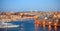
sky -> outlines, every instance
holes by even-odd
[[[60,0],[0,0],[0,12],[16,12],[29,11],[60,11]]]

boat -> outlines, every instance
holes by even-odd
[[[0,28],[12,28],[19,27],[19,25],[15,25],[11,23],[7,23],[3,22],[0,24]]]

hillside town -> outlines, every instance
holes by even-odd
[[[0,22],[3,21],[9,22],[17,20],[21,20],[26,19],[33,18],[38,21],[40,24],[41,22],[41,21],[49,22],[50,21],[54,23],[55,22],[59,23],[60,25],[60,12],[0,12]],[[36,23],[36,22],[35,21],[35,23]],[[40,21],[40,22],[39,22],[39,21]]]

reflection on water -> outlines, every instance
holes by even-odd
[[[44,21],[42,22],[42,26],[40,27],[39,24],[37,23],[37,25],[35,24],[35,31],[41,31],[39,30],[39,27],[41,28],[42,27],[43,29],[42,30],[47,31],[48,28],[48,31],[57,31],[58,30],[59,31],[57,28],[57,23],[54,23],[54,27],[53,28],[51,24],[52,24],[52,22],[48,22],[49,25],[48,26],[45,25],[46,24]],[[46,29],[46,27],[49,27]],[[38,26],[37,26],[38,25]],[[43,27],[42,26],[43,26]]]
[[[39,31],[39,24],[35,24],[35,31]]]
[[[54,26],[55,31],[57,31],[57,26]]]
[[[48,29],[49,27],[49,31],[51,31],[51,25],[49,25]]]
[[[57,23],[55,23],[54,26],[55,31],[57,31]]]
[[[45,31],[45,21],[43,21],[43,28]]]
[[[44,25],[34,24],[32,20],[32,22],[26,21],[19,21],[17,22],[11,22],[12,24],[16,24],[21,25],[17,28],[12,28],[4,29],[0,29],[0,31],[60,31],[60,28],[55,25],[53,28],[51,25],[46,26],[44,21],[43,24]],[[51,23],[50,22],[50,24],[51,24]]]
[[[36,26],[35,24],[35,31],[57,31],[57,30],[57,26],[52,27],[51,25],[47,26],[43,25],[44,26]],[[59,27],[58,29],[59,29],[60,29]],[[60,31],[60,30],[59,30],[58,31]]]
[[[21,31],[24,31],[24,24],[21,24],[21,29],[20,27]]]
[[[49,31],[51,31],[51,22],[49,22],[48,29],[49,27]]]

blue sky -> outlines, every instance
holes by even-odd
[[[35,11],[33,10],[42,11],[57,11],[55,10],[59,11],[60,9],[60,0],[0,0],[0,12],[15,12],[28,11]]]

